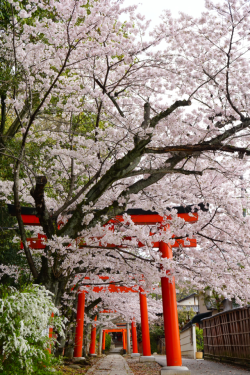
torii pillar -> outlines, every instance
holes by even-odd
[[[143,356],[140,357],[140,362],[148,362],[155,361],[155,359],[151,354],[150,337],[149,328],[148,315],[147,302],[147,298],[145,293],[141,287],[140,288],[140,302],[141,322],[142,339],[143,351]]]
[[[122,332],[122,336],[123,346],[123,354],[126,354],[127,353],[126,346],[126,332],[123,328]]]
[[[131,357],[140,357],[140,354],[138,352],[137,333],[136,328],[136,324],[134,320],[133,319],[131,326],[132,335],[132,339],[133,353],[132,352]]]
[[[76,328],[75,340],[74,357],[78,358],[83,356],[82,355],[83,337],[84,323],[84,319],[85,299],[85,293],[86,292],[82,291],[78,293],[77,315],[76,320],[77,321]]]
[[[167,367],[163,367],[161,370],[161,375],[190,375],[190,372],[187,367],[182,366],[182,362],[180,341],[178,319],[178,315],[176,297],[175,280],[173,276],[171,281],[168,277],[161,277],[162,296],[163,310],[164,321],[165,341],[166,347]],[[162,254],[162,258],[172,259],[172,246],[163,242],[160,242],[159,249]]]
[[[96,356],[96,352],[95,354],[96,348],[96,324],[93,324],[91,332],[91,340],[89,354],[91,356]],[[97,316],[95,316],[95,321],[97,320]]]
[[[105,344],[106,332],[104,329],[103,331],[102,346],[102,354],[105,354]]]

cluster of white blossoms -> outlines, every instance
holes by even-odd
[[[57,330],[63,336],[64,325],[62,320],[58,315],[58,310],[54,305],[51,298],[51,293],[41,286],[34,285],[21,292],[12,287],[7,288],[2,290],[2,297],[0,300],[0,346],[1,352],[0,369],[4,368],[6,362],[13,361],[17,361],[20,367],[27,369],[27,373],[32,372],[33,361],[38,358],[45,359],[45,350],[48,350],[53,341],[46,335],[44,335],[44,331],[50,326]],[[54,316],[52,319],[52,312]]]

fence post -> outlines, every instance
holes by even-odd
[[[130,341],[130,327],[129,323],[126,324],[127,332],[127,354],[131,355],[129,354],[131,354]]]
[[[102,354],[102,345],[103,331],[104,330],[100,329],[99,338],[98,354],[99,355],[101,356]]]
[[[196,343],[196,326],[194,323],[192,326],[192,340],[194,355],[194,359],[196,359],[197,346]]]

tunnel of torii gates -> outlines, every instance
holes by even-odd
[[[167,361],[167,366],[182,366],[181,350],[180,343],[175,284],[174,276],[170,281],[168,277],[162,277],[161,281],[164,325]],[[147,300],[146,293],[140,286],[139,288],[142,340],[143,352],[142,361],[150,361],[155,359],[151,355],[150,339],[148,317]],[[78,294],[77,319],[75,340],[74,357],[82,357],[82,352],[84,321],[85,295],[86,291],[80,291]],[[161,224],[165,218],[154,212],[137,209],[130,209],[123,213],[128,214],[136,225],[150,225]],[[196,239],[188,239],[189,245],[184,240],[177,239],[173,245],[167,244],[163,242],[157,242],[152,245],[159,248],[163,258],[171,259],[173,257],[172,253],[172,249],[181,245],[184,247],[196,247]],[[198,210],[208,211],[202,203],[197,210],[197,206],[175,207],[178,216],[188,222],[193,223],[198,220]],[[21,214],[24,225],[29,225],[40,226],[39,218],[36,215],[35,209],[27,207],[21,207]],[[138,293],[138,288],[133,290],[133,287],[121,286],[114,285],[111,281],[107,288],[110,292],[125,293],[131,292]],[[43,242],[45,235],[38,235],[38,238],[33,238],[27,239],[32,249],[45,249]],[[139,355],[137,344],[136,325],[133,320],[131,328],[132,334],[133,356]],[[93,324],[91,334],[90,355],[95,355],[96,328]],[[123,347],[125,350],[125,342],[130,341],[129,325],[127,325],[127,329],[123,330]],[[115,224],[124,222],[123,216],[119,215],[107,222]],[[102,335],[100,335],[100,341],[102,341],[102,349],[105,348],[105,328]],[[8,205],[9,211],[11,215],[15,216],[15,209],[13,205]],[[98,293],[105,287],[96,286],[92,290]],[[142,242],[137,245],[142,248]],[[108,277],[99,276],[101,278],[108,279]],[[166,219],[171,220],[171,215]],[[170,225],[166,223],[166,228]],[[127,334],[125,339],[125,331]]]

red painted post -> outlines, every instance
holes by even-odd
[[[125,331],[125,345],[126,353],[128,353],[128,346],[127,333],[127,328]]]
[[[126,354],[126,334],[125,330],[122,330],[122,334],[123,338],[122,336],[123,342],[123,354]]]
[[[140,287],[140,302],[141,322],[142,338],[143,352],[143,356],[151,356],[150,336],[149,331],[148,315],[147,302],[147,298],[142,288]]]
[[[49,327],[49,338],[52,339],[53,335],[53,328],[51,327]],[[50,345],[48,350],[51,355],[51,345]],[[52,319],[54,317],[54,313],[52,313],[51,315]]]
[[[83,334],[84,324],[84,320],[85,300],[85,293],[86,292],[82,291],[78,293],[77,315],[76,321],[77,321],[76,327],[75,344],[74,353],[74,357],[82,357]]]
[[[138,353],[138,349],[137,336],[136,325],[135,321],[132,321],[132,341],[133,349],[133,353],[137,353],[136,354]]]
[[[178,315],[176,298],[175,281],[173,276],[171,281],[166,277],[161,277],[162,296],[163,310],[164,322],[165,340],[166,346],[167,366],[182,366],[182,362],[180,341],[178,319]],[[173,257],[172,253],[172,249],[171,245],[160,241],[159,248],[162,254],[162,258],[166,258],[170,259]]]
[[[105,343],[106,331],[103,331],[103,335],[102,348],[102,352],[104,355],[105,349]]]
[[[53,329],[51,326],[49,329],[49,338],[52,338],[53,336]]]
[[[91,340],[89,354],[91,355],[95,355],[96,339],[96,324],[93,324],[91,332]],[[95,316],[95,321],[97,320],[97,316]]]

